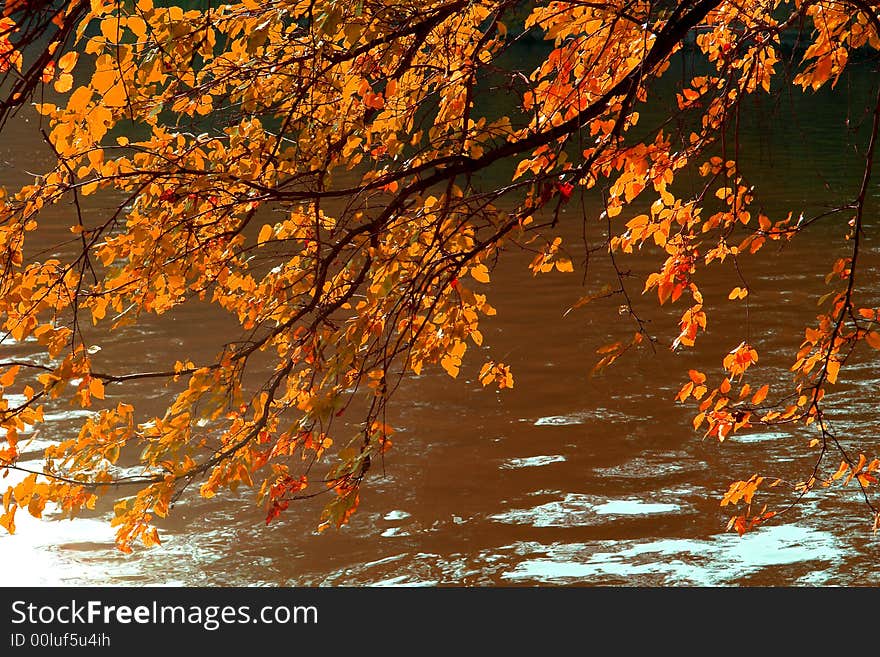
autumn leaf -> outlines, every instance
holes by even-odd
[[[479,264],[471,268],[470,273],[473,278],[479,282],[484,283],[489,283],[490,280],[488,268],[484,264]]]
[[[753,395],[751,402],[755,405],[759,404],[765,400],[769,391],[769,385],[765,384]]]
[[[89,383],[89,391],[92,396],[100,399],[104,399],[104,386],[101,380],[93,377]]]
[[[838,374],[840,367],[840,362],[836,360],[832,359],[827,362],[826,371],[827,379],[829,383],[836,383]]]
[[[0,377],[0,386],[5,387],[11,386],[14,382],[20,369],[20,365],[14,365],[5,371]]]
[[[267,224],[262,227],[259,234],[257,242],[261,245],[270,240],[274,232],[272,226]]]

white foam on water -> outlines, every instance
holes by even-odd
[[[566,461],[566,457],[562,455],[541,455],[537,456],[520,458],[512,458],[503,462],[500,467],[503,469],[516,469],[532,467],[539,467]]]
[[[603,504],[594,507],[594,512],[601,515],[640,515],[662,513],[667,513],[679,510],[680,506],[676,504],[666,503],[649,503],[638,500],[612,500]]]
[[[392,510],[386,514],[383,518],[384,520],[389,521],[400,520],[408,518],[412,515],[406,511],[400,510]]]
[[[681,539],[665,539],[647,542],[625,541],[616,542],[606,541],[593,544],[560,544],[544,547],[544,556],[523,561],[501,576],[505,579],[520,581],[601,583],[611,578],[624,579],[635,584],[648,578],[670,584],[686,584],[710,586],[730,584],[761,569],[798,563],[838,561],[841,554],[841,544],[831,533],[793,525],[781,525],[763,528],[743,537],[732,534],[719,534],[707,540]]]

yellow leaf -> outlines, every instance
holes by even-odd
[[[4,527],[9,534],[14,534],[16,528],[14,520],[15,513],[18,507],[13,505],[7,512],[0,516],[0,526]]]
[[[570,260],[561,258],[555,262],[556,269],[560,272],[573,272],[574,270],[573,266]]]
[[[127,98],[124,86],[120,83],[116,83],[103,93],[101,97],[104,106],[109,107],[120,107],[125,105],[127,101]]]
[[[472,268],[470,273],[473,278],[479,282],[484,283],[489,283],[490,280],[488,268],[484,264],[479,264]]]
[[[441,360],[441,365],[448,375],[454,378],[457,378],[460,368],[460,359],[458,359],[449,355],[445,355]]]
[[[47,500],[43,496],[34,495],[30,500],[28,504],[28,511],[33,517],[40,518],[42,517],[42,513],[46,505]]]
[[[839,469],[831,477],[832,480],[837,480],[844,476],[845,473],[849,470],[849,466],[845,460],[841,462]]]
[[[114,17],[110,17],[101,21],[100,27],[102,35],[109,41],[113,43],[117,42],[120,25],[118,19]]]
[[[258,244],[262,244],[270,240],[273,234],[273,227],[267,224],[261,228],[258,238]]]
[[[71,74],[67,73],[62,73],[58,78],[54,84],[54,89],[59,93],[65,93],[69,91],[72,87],[73,83],[73,79]]]
[[[78,55],[76,52],[68,52],[61,57],[58,61],[58,68],[62,71],[66,73],[70,73],[74,67],[77,61]]]
[[[89,384],[89,391],[92,396],[100,399],[104,399],[104,387],[103,383],[100,379],[92,378]]]
[[[838,374],[840,367],[840,362],[832,359],[828,362],[826,371],[827,373],[827,379],[831,384],[836,383]]]
[[[494,365],[494,361],[489,361],[483,365],[480,371],[479,376],[480,381],[483,386],[487,386],[492,381],[493,377],[492,372]]]
[[[161,542],[159,537],[157,528],[153,527],[149,531],[145,531],[142,536],[142,540],[145,547],[149,547],[161,545]]]
[[[146,33],[146,24],[144,20],[138,16],[129,16],[127,20],[127,27],[139,38],[143,37]]]
[[[0,378],[0,386],[5,387],[12,385],[15,379],[20,368],[20,366],[16,365],[6,371]]]
[[[515,180],[521,176],[527,171],[531,168],[532,162],[529,160],[522,160],[518,165],[513,175],[513,180]]]
[[[85,109],[85,106],[91,101],[93,91],[89,88],[81,85],[70,97],[68,103],[68,109],[72,111],[79,111]]]
[[[117,83],[117,72],[113,68],[96,72],[90,82],[90,86],[100,94],[105,94],[113,85]]]
[[[865,340],[872,348],[880,350],[880,333],[874,332],[870,332],[865,336]]]

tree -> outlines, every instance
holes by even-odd
[[[694,428],[718,440],[760,424],[814,424],[815,469],[791,490],[792,499],[836,481],[861,487],[877,528],[880,518],[870,495],[880,460],[845,450],[823,416],[823,395],[856,349],[880,349],[879,310],[861,302],[857,275],[880,113],[878,95],[863,155],[864,174],[851,202],[814,218],[766,217],[756,188],[740,168],[736,116],[743,99],[793,85],[809,92],[835,85],[852,54],[880,49],[880,16],[865,0],[740,0],[518,2],[511,0],[244,0],[189,8],[138,2],[9,0],[0,19],[0,72],[4,73],[2,120],[34,100],[55,164],[19,190],[0,192],[0,315],[6,339],[35,344],[30,356],[0,361],[2,428],[0,466],[20,470],[18,434],[43,421],[43,405],[66,399],[91,411],[77,437],[60,439],[46,450],[45,467],[6,489],[0,523],[11,532],[20,506],[39,517],[49,501],[72,515],[105,494],[114,496],[119,548],[159,542],[153,519],[165,516],[183,490],[196,484],[205,498],[242,484],[255,487],[269,523],[297,498],[326,495],[322,526],[343,524],[355,510],[371,466],[393,443],[387,408],[394,390],[427,367],[440,367],[452,377],[471,367],[485,386],[512,387],[513,374],[505,363],[480,359],[480,318],[496,313],[489,302],[491,270],[502,252],[522,245],[534,251],[533,273],[574,272],[573,261],[555,230],[574,195],[601,199],[605,212],[581,219],[608,227],[604,251],[617,272],[601,291],[573,303],[577,309],[598,296],[616,296],[633,322],[633,334],[601,349],[597,372],[636,348],[692,348],[707,324],[707,309],[696,281],[700,269],[749,256],[770,242],[791,240],[817,221],[839,221],[852,253],[830,264],[829,292],[794,361],[791,387],[775,390],[755,379],[758,351],[745,339],[725,356],[718,376],[691,370],[676,400],[697,404]],[[116,371],[97,351],[103,336],[185,303],[214,303],[236,320],[242,333],[234,340],[219,338],[215,360],[195,363],[186,358],[138,371]],[[682,304],[679,335],[655,336],[636,311],[633,287],[614,259],[644,246],[659,262],[643,284],[663,304]],[[668,123],[640,128],[638,111],[681,50],[691,48],[707,70],[684,78]],[[29,246],[41,240],[44,208],[67,203],[74,257],[46,259]],[[733,483],[720,503],[737,507],[729,526],[744,534],[775,515],[752,504],[764,475]],[[125,392],[131,381],[166,381],[173,393],[162,416],[142,418]],[[534,71],[520,71],[504,52],[523,37],[545,40],[548,53]],[[478,102],[481,93],[507,93],[510,115],[484,116]],[[509,184],[488,187],[480,174],[497,165],[512,168]],[[92,193],[114,199],[115,209],[103,214],[82,209]],[[787,55],[780,39],[795,31],[804,46]],[[342,414],[358,419],[355,435],[339,435]],[[696,192],[677,183],[687,171],[703,180]],[[744,281],[729,294],[735,304],[751,291]],[[120,464],[138,467],[136,475],[120,475]]]

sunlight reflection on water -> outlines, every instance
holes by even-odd
[[[577,581],[589,582],[597,579],[618,578],[634,585],[645,583],[712,585],[732,584],[744,576],[768,567],[805,562],[820,562],[819,567],[834,559],[841,546],[830,533],[793,526],[776,526],[741,538],[730,534],[717,535],[708,540],[674,540],[607,542],[592,544],[568,544],[547,546],[546,557],[524,560],[502,577],[508,580],[573,583]]]

